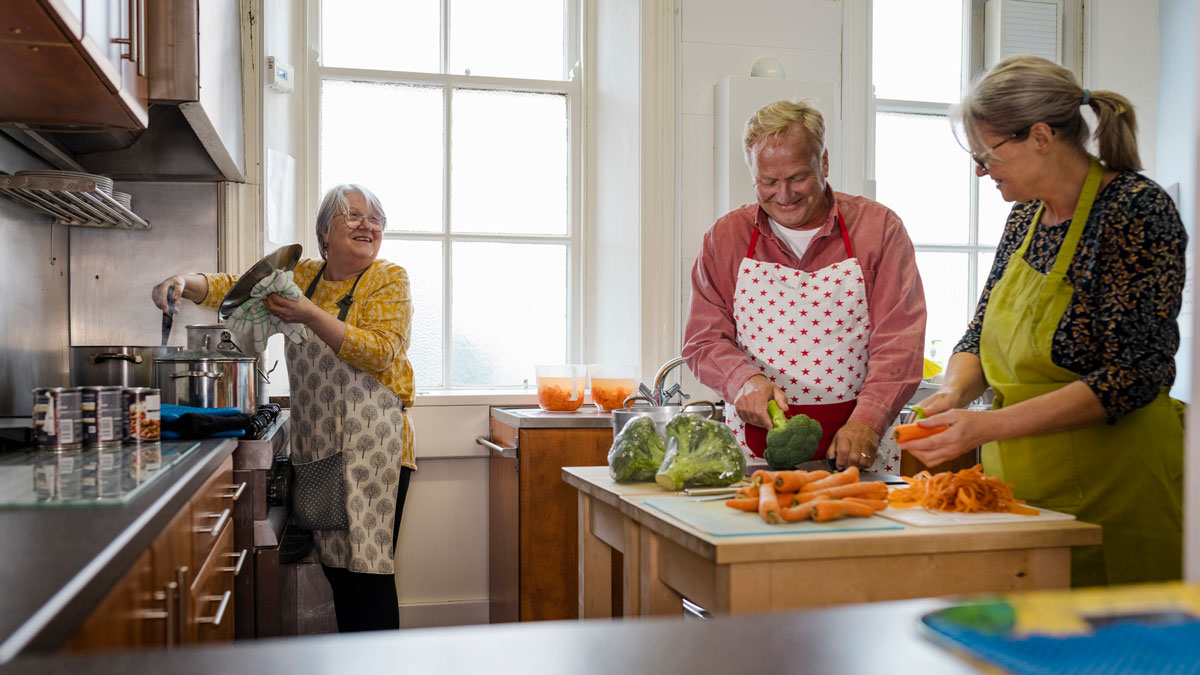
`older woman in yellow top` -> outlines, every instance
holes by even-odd
[[[387,218],[379,201],[368,189],[357,185],[340,185],[330,190],[321,201],[315,229],[323,260],[303,259],[294,268],[294,280],[304,294],[294,301],[273,293],[263,300],[267,309],[287,322],[306,325],[314,334],[300,343],[287,343],[293,432],[292,459],[298,466],[342,453],[346,490],[344,528],[313,530],[315,547],[333,591],[340,632],[399,628],[398,603],[393,579],[396,538],[411,473],[416,469],[413,430],[407,411],[414,399],[413,369],[406,353],[410,341],[412,308],[408,275],[402,267],[377,258]],[[171,276],[152,289],[154,304],[165,309],[167,290],[173,286],[177,295],[215,309],[238,278],[228,274],[190,274]]]

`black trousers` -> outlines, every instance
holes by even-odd
[[[337,624],[340,633],[379,630],[395,630],[399,628],[399,612],[394,575],[350,572],[346,569],[322,565],[323,572],[332,587]],[[398,488],[393,535],[393,557],[397,546],[398,532],[405,500],[413,470],[408,467],[402,467]]]

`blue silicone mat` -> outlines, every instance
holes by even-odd
[[[700,498],[674,497],[655,497],[645,499],[644,503],[701,531],[714,536],[740,536],[774,534],[793,534],[902,529],[902,525],[876,516],[844,518],[826,522],[801,521],[794,523],[768,524],[757,514],[739,511],[726,506],[723,499],[707,500]]]
[[[1062,637],[1032,636],[1020,638],[970,627],[940,618],[936,613],[921,619],[935,641],[948,647],[953,651],[959,650],[1011,672],[1032,675],[1086,674],[1090,675],[1167,674],[1200,673],[1200,621],[1161,625],[1150,625],[1139,623],[1119,623],[1097,629],[1089,635]]]

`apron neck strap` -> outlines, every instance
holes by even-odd
[[[839,227],[848,259],[854,257],[852,243],[843,219],[835,204],[833,207],[835,224]],[[760,232],[759,227],[755,226],[753,229],[747,252],[745,257],[753,259]],[[764,224],[769,224],[766,214],[760,207],[758,212],[759,216],[758,221]]]
[[[1092,157],[1086,177],[1073,214],[1071,224],[1060,248],[1050,275],[1064,276],[1076,252],[1086,222],[1097,195],[1102,175],[1102,168],[1097,158]],[[1039,206],[1020,248],[1013,256],[1024,257],[1031,243],[1033,232],[1039,224],[1044,207],[1044,201]]]
[[[366,270],[365,268],[355,279],[354,283],[348,293],[335,303],[339,308],[339,312],[337,317],[339,321],[345,321],[350,308],[354,301],[354,293],[358,284]],[[311,300],[318,283],[321,279],[328,263],[324,262],[316,275],[305,291],[305,296]]]

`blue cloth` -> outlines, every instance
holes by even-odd
[[[162,421],[174,421],[184,414],[193,413],[214,416],[230,416],[244,413],[239,407],[208,408],[189,406],[183,406],[172,404],[162,404],[160,410],[160,416]]]
[[[196,432],[198,422],[201,428],[212,428],[213,424],[206,424],[200,420],[211,418],[227,418],[245,414],[239,407],[210,408],[164,404],[160,407],[160,415],[162,423],[161,438],[166,439],[197,438],[241,438],[246,436],[245,428],[229,429],[210,433]],[[186,415],[194,416],[185,420],[181,419]],[[181,433],[180,428],[186,433]]]
[[[204,438],[240,438],[245,437],[246,433],[245,429],[239,429],[209,434]],[[163,439],[174,440],[181,439],[184,437],[178,432],[166,430],[161,430],[161,436]]]

